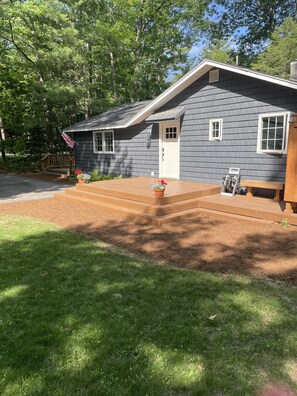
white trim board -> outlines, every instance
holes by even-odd
[[[161,94],[131,119],[129,121],[125,126],[126,127],[136,124],[142,121],[155,111],[189,86],[195,81],[211,70],[213,68],[217,68],[232,72],[249,77],[294,89],[297,89],[297,82],[292,81],[272,76],[240,67],[209,60],[205,60],[203,61]]]
[[[166,90],[136,114],[127,122],[125,124],[108,127],[104,127],[96,126],[84,128],[83,127],[79,130],[72,130],[68,128],[65,128],[66,132],[77,132],[94,130],[120,129],[124,129],[130,126],[140,123],[185,89],[212,69],[216,68],[263,81],[297,90],[297,82],[273,76],[232,65],[205,59]]]

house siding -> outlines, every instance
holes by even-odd
[[[114,144],[115,150],[114,154],[97,154],[93,152],[93,137],[92,132],[79,132],[74,134],[74,138],[77,143],[75,151],[76,163],[76,167],[86,170],[99,169],[105,174],[114,174],[121,175],[125,177],[138,176],[150,176],[152,171],[158,177],[159,156],[158,151],[158,127],[155,125],[149,125],[145,123],[144,123],[125,129],[114,130]],[[147,133],[151,130],[151,144],[147,148]]]
[[[226,71],[220,70],[220,81],[209,84],[207,74],[192,84],[157,111],[164,111],[179,106],[185,106],[185,113],[181,121],[180,146],[180,179],[214,183],[221,183],[222,178],[228,171],[229,167],[241,167],[242,178],[279,181],[283,182],[285,178],[286,155],[257,154],[258,122],[260,114],[284,111],[297,112],[297,94],[295,90],[240,75]],[[77,166],[88,170],[98,168],[105,173],[116,173],[125,176],[150,176],[153,170],[155,176],[159,176],[159,129],[158,124],[154,124],[152,131],[152,139],[150,148],[146,148],[147,123],[143,123],[127,129],[114,131],[115,141],[115,154],[93,154],[92,132],[75,133],[74,137],[79,144],[76,150],[76,156]],[[209,141],[209,119],[223,118],[222,141]]]
[[[243,178],[278,181],[283,182],[285,179],[286,155],[257,153],[258,126],[259,114],[284,111],[297,112],[297,95],[295,90],[264,82],[226,71],[220,70],[220,81],[210,84],[208,80],[208,74],[195,82],[165,105],[158,111],[164,111],[177,106],[184,106],[186,111],[182,121],[180,139],[180,179],[185,180],[190,180],[216,183],[220,183],[223,175],[227,173],[230,167],[239,167]],[[209,119],[223,119],[222,141],[209,141]]]

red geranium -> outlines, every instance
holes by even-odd
[[[79,169],[76,169],[74,173],[75,175],[79,175],[83,173],[83,170]]]
[[[163,179],[159,181],[163,186],[166,186],[167,184],[164,179]]]

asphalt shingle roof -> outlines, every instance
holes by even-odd
[[[128,104],[117,107],[110,110],[97,116],[92,117],[87,120],[82,121],[76,124],[63,129],[66,132],[91,131],[109,129],[114,128],[118,128],[125,125],[130,119],[138,113],[152,101],[148,100],[131,104]]]

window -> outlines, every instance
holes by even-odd
[[[264,114],[259,116],[258,141],[258,146],[257,153],[286,153],[287,137],[288,113],[277,113],[275,114]]]
[[[217,141],[222,140],[222,139],[223,119],[211,119],[209,122],[209,140],[212,141]]]
[[[113,153],[114,151],[114,132],[112,131],[102,131],[98,132],[93,132],[93,149],[94,153]]]
[[[166,140],[176,139],[177,137],[177,128],[175,127],[166,127]]]

